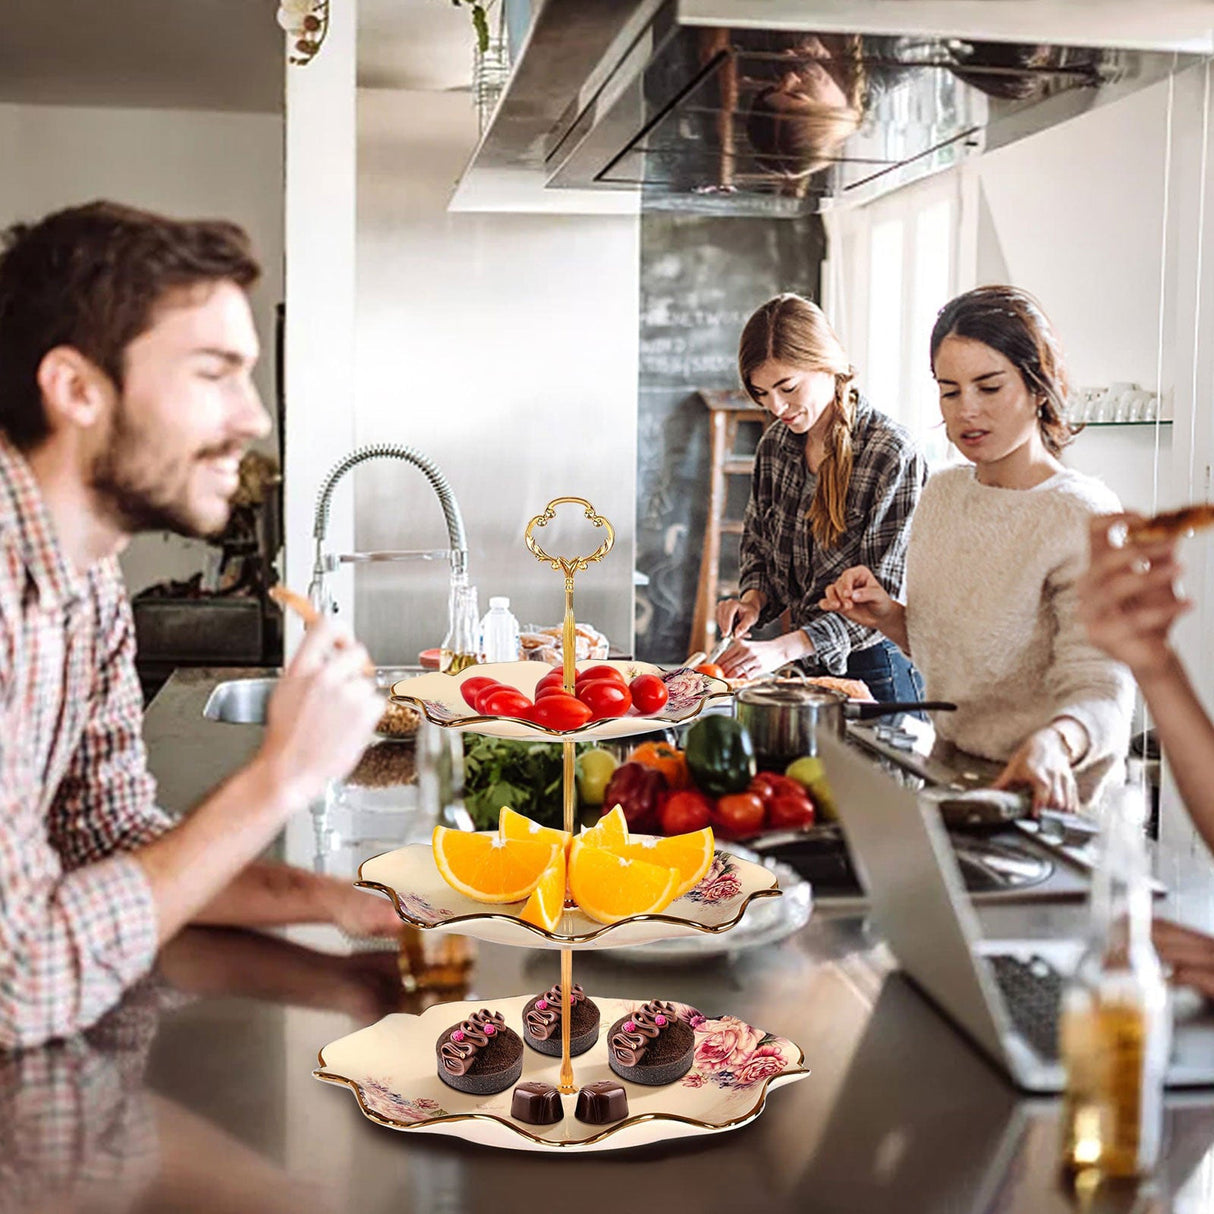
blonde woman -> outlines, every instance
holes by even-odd
[[[719,660],[728,677],[753,677],[798,659],[809,672],[863,680],[877,700],[920,699],[920,685],[911,663],[879,632],[822,609],[820,602],[827,587],[848,568],[864,564],[894,598],[902,596],[909,522],[927,476],[927,464],[906,430],[872,407],[856,389],[847,354],[818,306],[798,295],[785,293],[762,305],[746,323],[739,345],[739,374],[749,396],[777,420],[760,438],[741,543],[739,596],[718,604],[717,621],[722,635],[732,632],[736,638]],[[770,640],[750,640],[750,631],[786,614],[789,630]]]

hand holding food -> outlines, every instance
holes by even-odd
[[[822,609],[837,612],[858,625],[884,631],[883,626],[891,621],[901,608],[870,570],[864,566],[855,566],[845,571],[835,582],[828,586],[820,603]]]
[[[1179,593],[1177,582],[1180,571],[1175,554],[1178,535],[1139,539],[1133,537],[1154,534],[1136,514],[1100,516],[1090,522],[1090,566],[1078,581],[1079,613],[1092,643],[1127,665],[1140,682],[1166,669],[1175,660],[1168,636],[1174,621],[1190,609],[1193,604]]]
[[[346,775],[353,768],[366,747],[382,711],[382,702],[371,681],[364,676],[369,660],[365,649],[333,624],[323,620],[309,628],[300,647],[284,671],[268,704],[266,732],[258,755],[269,765],[280,785],[292,789],[292,799],[310,800],[321,792],[328,780]]]

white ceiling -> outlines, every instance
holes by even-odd
[[[181,108],[281,112],[283,103],[283,36],[274,19],[278,0],[0,0],[0,103]],[[445,89],[469,86],[474,39],[469,12],[444,0],[359,0],[359,85],[370,87]]]

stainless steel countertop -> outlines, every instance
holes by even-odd
[[[766,1111],[747,1129],[679,1145],[568,1159],[498,1151],[383,1129],[364,1119],[348,1092],[317,1083],[310,1075],[319,1047],[392,1010],[419,1010],[423,998],[400,989],[396,952],[351,952],[324,929],[294,929],[281,938],[194,928],[166,948],[158,974],[99,1026],[65,1045],[0,1060],[0,1209],[392,1211],[521,1213],[557,1201],[590,1214],[639,1206],[694,1211],[846,1211],[850,1214],[1073,1210],[1055,1181],[1056,1103],[1026,1100],[895,973],[860,918],[816,914],[804,931],[775,947],[680,967],[644,965],[603,954],[578,954],[575,975],[591,995],[682,1000],[713,1012],[731,1012],[799,1042],[811,1077],[771,1095]],[[191,803],[256,743],[233,736],[257,731],[202,721],[201,706],[212,681],[232,673],[187,671],[173,677],[150,708],[145,733],[171,808]],[[1168,1159],[1155,1208],[1192,1212],[1214,1209],[1214,1092],[1199,1092],[1170,1107]],[[558,977],[558,955],[481,944],[466,997],[488,1000],[542,989]],[[983,918],[1000,932],[1032,934],[1075,926],[1081,907],[1002,908]],[[1208,891],[1206,875],[1181,865],[1188,880]]]

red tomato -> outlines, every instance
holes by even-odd
[[[477,710],[477,698],[479,694],[489,688],[501,685],[497,680],[484,676],[474,676],[463,681],[460,685],[460,692],[466,703],[475,710]]]
[[[508,685],[495,681],[493,683],[478,690],[473,697],[473,706],[477,712],[484,714],[488,711],[484,706],[485,699],[490,693],[504,688]]]
[[[775,794],[775,786],[772,782],[773,778],[770,772],[759,772],[751,781],[747,791],[759,797],[765,808],[769,805]]]
[[[626,687],[627,681],[622,673],[618,668],[605,664],[597,664],[577,672],[576,681],[577,685],[594,680],[611,679]]]
[[[772,797],[786,795],[806,797],[804,786],[789,777],[772,772],[760,773],[766,776],[771,792]]]
[[[657,712],[668,702],[668,692],[666,686],[660,677],[654,674],[643,674],[633,679],[629,685],[632,701],[640,714],[647,715]]]
[[[534,697],[536,703],[542,698],[552,695],[567,695],[562,685],[558,684],[550,684],[537,688]]]
[[[753,834],[762,829],[764,823],[765,813],[763,804],[759,797],[748,792],[725,795],[718,799],[715,812],[714,829],[718,828],[727,835],[738,838]]]
[[[525,695],[516,689],[504,685],[484,692],[480,698],[478,711],[485,715],[526,718],[532,706],[532,701]]]
[[[599,719],[622,716],[630,709],[632,702],[631,694],[627,687],[608,679],[589,681],[579,685],[576,697],[591,708],[594,719]]]
[[[667,835],[683,834],[703,829],[710,824],[712,809],[712,801],[704,794],[691,790],[675,792],[668,797],[659,809],[659,816],[662,832]]]
[[[542,689],[548,687],[555,687],[563,689],[563,671],[559,668],[555,668],[550,671],[541,677],[536,686],[536,695]]]
[[[699,664],[693,669],[700,673],[723,680],[727,678],[722,667],[714,663]]]
[[[803,795],[798,797],[792,794],[781,794],[774,797],[768,811],[768,823],[772,828],[791,829],[805,828],[814,825],[814,810],[809,798]]]
[[[528,718],[531,722],[544,728],[560,731],[572,730],[588,723],[592,716],[591,708],[571,695],[562,692],[545,695],[535,703],[528,713]]]

